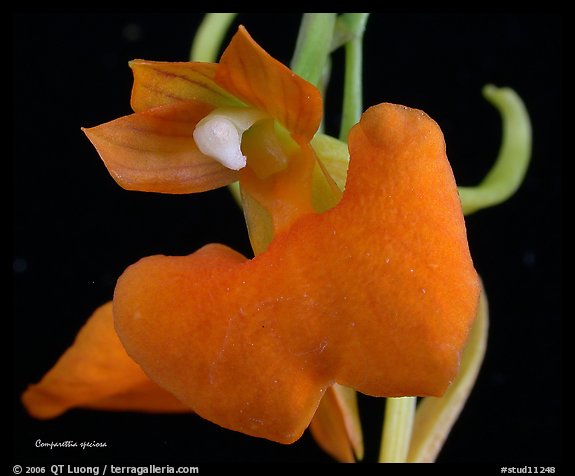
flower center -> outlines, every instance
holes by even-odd
[[[245,167],[247,162],[246,156],[241,151],[242,134],[256,122],[266,117],[261,111],[247,108],[219,108],[210,113],[197,124],[193,134],[194,139],[199,150],[204,154],[213,158],[226,167],[232,170],[239,170]]]
[[[343,194],[323,164],[318,159],[311,145],[293,138],[290,133],[273,118],[259,110],[245,107],[241,108],[217,108],[197,123],[193,135],[198,150],[232,170],[241,171],[238,175],[242,204],[253,249],[256,254],[263,252],[271,242],[274,236],[287,230],[302,216],[313,213],[322,213],[336,205]]]

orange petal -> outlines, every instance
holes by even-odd
[[[311,434],[320,447],[338,461],[345,463],[352,463],[356,461],[355,454],[360,461],[363,456],[363,443],[358,410],[355,392],[351,389],[336,384],[327,390],[311,422],[310,427]]]
[[[250,263],[243,256],[222,245],[208,245],[192,255],[181,258],[156,256],[142,260],[134,268],[147,274],[146,282],[139,282],[142,277],[138,272],[124,274],[115,295],[114,306],[120,317],[116,322],[119,334],[125,336],[128,352],[136,351],[140,363],[154,380],[175,395],[184,396],[184,404],[193,403],[193,411],[227,428],[239,429],[249,434],[287,443],[298,439],[305,427],[300,428],[294,422],[310,421],[323,393],[317,386],[314,376],[308,374],[298,358],[291,358],[280,336],[275,339],[275,323],[266,316],[254,326],[244,318],[254,313],[254,303],[249,294],[255,290],[252,282],[232,284],[225,277],[229,272]],[[248,341],[237,341],[237,335],[247,332],[252,336]],[[188,313],[193,307],[202,311],[192,320]],[[198,383],[198,391],[190,392],[190,381]],[[265,310],[273,309],[274,303],[261,303]],[[154,298],[146,293],[152,289],[160,294]],[[273,359],[263,363],[261,352]],[[208,293],[200,293],[205,282]],[[225,279],[214,286],[214,280]],[[245,299],[245,307],[237,303]],[[162,281],[166,286],[156,287]],[[147,349],[140,347],[146,341]]]
[[[126,189],[131,190],[177,194],[201,192],[227,185],[237,180],[237,173],[225,167],[212,158],[201,153],[194,142],[193,134],[196,124],[212,110],[212,106],[192,101],[185,101],[126,116],[84,131],[97,150],[111,175],[119,185]]]
[[[113,410],[129,410],[163,412],[179,412],[191,411],[173,396],[151,381],[140,368],[127,354],[118,338],[113,325],[112,302],[99,307],[80,331],[74,343],[62,356],[56,364],[43,378],[38,384],[30,385],[21,398],[29,413],[38,418],[53,418],[72,408],[79,407]]]
[[[131,266],[120,278],[115,291],[114,311],[118,333],[129,353],[155,381],[207,419],[231,429],[285,443],[295,441],[308,426],[324,391],[335,382],[374,396],[442,395],[457,373],[459,358],[478,305],[479,282],[469,254],[462,213],[453,176],[446,158],[443,137],[437,124],[422,112],[385,103],[368,110],[349,135],[351,159],[346,189],[340,204],[325,213],[305,215],[276,237],[266,251],[250,261],[222,245],[210,245],[187,257],[153,256]]]
[[[241,103],[220,87],[215,81],[216,64],[193,62],[159,62],[140,60],[134,60],[129,63],[134,75],[134,81],[131,99],[131,106],[136,113],[165,105],[187,100],[202,102],[217,107],[240,105]]]
[[[322,114],[322,100],[319,90],[266,53],[250,36],[242,25],[224,52],[218,65],[215,78],[216,82],[233,95],[278,119],[294,136],[309,141],[318,129]]]

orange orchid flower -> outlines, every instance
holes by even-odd
[[[320,91],[264,52],[241,27],[217,64],[132,61],[135,80],[132,98],[134,114],[85,130],[115,180],[126,189],[170,193],[193,193],[224,186],[239,180],[247,223],[256,258],[249,259],[223,245],[211,244],[186,257],[151,256],[129,267],[117,282],[113,304],[98,310],[54,369],[24,394],[24,401],[32,415],[52,417],[74,406],[84,406],[194,412],[224,427],[286,444],[297,440],[309,425],[322,399],[336,382],[373,396],[441,396],[457,373],[460,356],[477,310],[480,286],[468,249],[464,221],[453,175],[446,157],[443,136],[437,124],[421,111],[385,103],[368,109],[349,135],[350,164],[343,193],[332,178],[328,166],[309,145],[321,122],[322,106]],[[108,380],[102,377],[116,358],[128,377]],[[318,412],[315,434],[326,432],[325,412]],[[337,405],[330,394],[324,411],[333,414]],[[112,349],[103,361],[100,356],[102,347]],[[351,458],[341,447],[342,460]]]

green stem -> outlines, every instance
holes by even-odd
[[[343,141],[347,141],[347,136],[351,127],[359,121],[363,108],[362,68],[363,64],[363,36],[369,13],[346,13],[340,17],[341,22],[348,30],[352,34],[351,38],[345,45],[345,70],[344,85],[342,117],[339,138]]]
[[[384,423],[379,458],[379,463],[402,463],[406,462],[409,450],[412,432],[417,397],[400,397],[398,398],[386,398],[386,405]]]
[[[458,187],[464,213],[469,214],[484,208],[496,205],[503,202],[513,195],[523,181],[530,161],[531,153],[532,132],[529,116],[524,104],[520,97],[511,88],[498,88],[492,85],[486,85],[483,90],[484,95],[499,111],[502,117],[503,125],[503,135],[502,142],[498,157],[493,167],[477,187]]]
[[[207,13],[204,18],[198,29],[191,48],[190,57],[190,61],[211,62],[216,62],[223,41],[227,32],[237,13]]]
[[[326,63],[329,55],[336,18],[336,13],[304,13],[299,31],[294,54],[291,63],[291,67],[292,71],[316,86],[320,85]]]

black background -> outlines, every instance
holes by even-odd
[[[224,189],[199,195],[169,196],[124,191],[115,184],[80,129],[130,113],[129,100],[132,78],[127,63],[132,58],[172,61],[187,61],[190,44],[202,15],[197,13],[15,13],[13,17],[13,195],[14,199],[13,272],[14,336],[13,429],[14,463],[112,463],[278,461],[330,462],[307,433],[295,445],[285,446],[227,431],[197,417],[109,413],[75,410],[55,420],[42,422],[28,417],[18,399],[27,384],[38,381],[70,343],[93,309],[111,298],[115,281],[125,267],[144,256],[155,254],[188,254],[208,242],[223,242],[249,255],[242,215]],[[506,203],[467,218],[470,247],[491,303],[490,345],[477,385],[438,460],[442,462],[492,462],[506,464],[558,464],[561,452],[561,216],[562,184],[561,113],[562,23],[560,15],[528,14],[424,14],[374,13],[370,19],[365,39],[365,107],[387,100],[423,109],[440,124],[446,137],[448,154],[459,184],[472,185],[479,181],[495,159],[500,139],[500,116],[481,96],[481,87],[487,83],[512,87],[524,98],[534,126],[533,162],[522,189]],[[237,17],[265,49],[284,63],[289,63],[301,15],[244,13]],[[366,430],[366,461],[376,461],[383,401],[361,397],[362,413]],[[333,81],[327,94],[327,131],[337,135],[342,54],[334,55]],[[106,449],[35,449],[35,440],[107,442]]]

